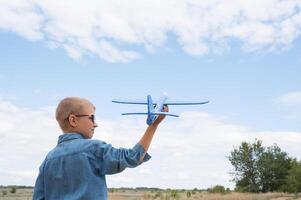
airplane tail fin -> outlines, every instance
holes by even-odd
[[[148,108],[148,112],[149,114],[153,112],[154,108],[151,96],[149,94],[147,97]]]

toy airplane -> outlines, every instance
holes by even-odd
[[[168,101],[166,96],[165,96],[156,102],[153,102],[151,95],[147,95],[147,101],[141,101],[121,100],[112,100],[113,103],[128,104],[134,104],[147,105],[148,111],[144,113],[145,112],[127,113],[122,113],[122,115],[147,115],[147,118],[146,123],[149,125],[153,124],[159,115],[163,115],[175,117],[179,117],[179,115],[172,114],[168,112],[162,112],[164,107],[164,105],[197,105],[209,103],[209,101],[197,102],[188,102],[172,101]]]

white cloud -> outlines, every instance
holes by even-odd
[[[278,102],[291,106],[300,106],[301,104],[301,92],[290,92],[292,93],[288,93],[281,96],[277,99]]]
[[[32,176],[32,171],[36,171],[38,166],[43,158],[52,146],[56,144],[56,138],[58,131],[55,121],[53,118],[53,110],[42,108],[38,110],[32,110],[18,107],[7,101],[0,101],[0,144],[1,148],[0,155],[0,176],[3,177],[0,184],[33,184],[33,176],[29,177],[30,173]],[[43,138],[48,138],[45,140],[41,139]]]
[[[14,1],[6,0],[0,0],[0,28],[8,31],[12,31],[17,33],[22,36],[30,40],[41,40],[43,37],[43,33],[41,29],[44,21],[44,17],[38,11],[35,6],[33,2],[29,0],[12,0]]]
[[[31,40],[45,40],[50,46],[63,48],[73,59],[79,59],[84,55],[92,53],[109,62],[127,62],[141,57],[141,53],[134,49],[142,46],[148,51],[154,52],[158,48],[163,47],[170,34],[175,35],[183,50],[192,55],[202,55],[210,53],[221,53],[230,49],[232,39],[239,41],[243,49],[247,51],[272,51],[288,47],[300,36],[301,24],[301,0],[264,0],[250,0],[246,1],[234,0],[227,1],[217,0],[171,0],[161,1],[157,0],[123,1],[116,0],[110,1],[83,0],[78,1],[24,0],[0,0],[0,28],[7,31],[12,31]]]
[[[36,171],[34,170],[21,170],[17,171],[9,171],[8,174],[14,176],[12,177],[17,177],[22,179],[23,178],[30,178],[30,179],[35,176],[36,176]]]
[[[275,143],[291,156],[301,159],[300,154],[299,142],[301,138],[301,132],[283,132],[262,131],[256,132],[247,127],[236,124],[229,124],[222,119],[203,112],[184,112],[179,119],[169,118],[159,127],[149,151],[152,157],[150,161],[134,169],[128,169],[117,175],[111,175],[107,177],[109,187],[135,187],[139,186],[169,188],[204,188],[219,184],[229,187],[233,187],[233,183],[228,182],[232,178],[229,174],[232,168],[226,157],[233,150],[233,146],[237,146],[243,141],[253,142],[255,138],[263,140],[264,146],[269,146]],[[0,185],[16,184],[27,185],[33,185],[40,165],[46,154],[56,145],[57,137],[61,134],[53,115],[55,107],[49,106],[34,110],[19,107],[9,102],[0,101],[0,144],[1,148],[0,155]],[[132,147],[140,138],[146,127],[144,119],[124,117],[116,121],[100,119],[100,126],[94,134],[94,138],[106,141],[117,147]]]

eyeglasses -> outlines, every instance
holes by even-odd
[[[84,117],[88,116],[88,117],[92,122],[94,125],[95,121],[95,115],[92,114],[92,115],[79,114],[74,116],[79,117]]]

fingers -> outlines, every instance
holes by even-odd
[[[169,112],[169,108],[168,105],[164,105],[163,110],[163,112]]]
[[[156,126],[162,122],[162,120],[167,116],[163,115],[159,115],[158,117],[153,124],[153,125],[157,125]],[[169,109],[167,105],[164,105],[163,110],[161,111],[165,112],[169,112]]]

